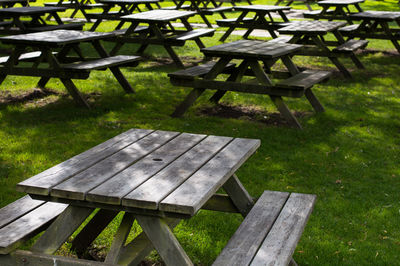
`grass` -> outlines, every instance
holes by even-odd
[[[83,93],[90,95],[91,111],[76,107],[58,80],[51,80],[47,86],[59,94],[43,98],[12,104],[0,103],[0,208],[22,196],[14,190],[17,183],[131,128],[148,128],[261,139],[262,145],[237,173],[244,185],[253,196],[259,196],[265,189],[317,194],[317,203],[293,257],[301,265],[397,265],[400,258],[400,167],[400,117],[400,75],[400,57],[389,42],[372,40],[367,48],[383,51],[359,55],[367,70],[355,70],[350,60],[343,61],[353,70],[354,80],[347,80],[336,74],[328,83],[315,86],[314,92],[326,109],[325,113],[315,114],[305,99],[286,99],[290,109],[307,114],[299,119],[305,130],[300,131],[268,123],[276,110],[266,96],[230,93],[223,98],[222,103],[249,112],[238,118],[226,118],[204,115],[199,110],[214,107],[206,101],[212,94],[208,91],[183,118],[170,118],[175,106],[183,99],[190,89],[171,86],[167,74],[178,69],[171,65],[160,65],[154,61],[147,61],[134,68],[124,68],[123,72],[138,93],[130,95],[125,94],[110,72],[93,72],[88,80],[76,81],[77,86]],[[243,219],[237,215],[201,211],[194,218],[180,223],[175,232],[184,249],[197,265],[210,265]],[[31,91],[38,78],[7,77],[0,87],[0,95],[18,95]],[[98,253],[106,251],[121,219],[120,214],[95,242]],[[298,65],[318,69],[336,70],[327,59],[298,57],[294,59]],[[180,55],[184,55],[186,63],[201,62],[201,54],[192,42],[175,50]],[[368,1],[362,5],[366,9],[400,11],[397,1]],[[154,60],[168,56],[162,49],[151,47],[145,54]],[[221,32],[211,38],[204,38],[206,46],[217,45]],[[111,30],[113,22],[103,23],[100,30]],[[121,52],[129,54],[135,47],[128,44]],[[131,238],[141,230],[136,224],[131,231]],[[67,254],[67,243],[60,252]],[[152,254],[151,260],[159,260],[156,254]],[[228,41],[240,38],[233,36]],[[109,50],[113,45],[107,44]]]

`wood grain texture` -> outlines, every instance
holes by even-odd
[[[32,177],[24,181],[17,184],[17,190],[35,194],[48,195],[51,188],[72,176],[86,169],[110,155],[115,153],[143,137],[153,132],[152,130],[132,129],[119,135],[84,152],[71,158]]]
[[[290,193],[270,191],[265,191],[256,203],[225,247],[212,266],[223,265],[249,265],[253,258],[275,221],[286,201]]]
[[[26,214],[36,208],[45,203],[44,201],[36,200],[33,199],[28,195],[25,196],[7,205],[0,209],[0,228],[1,228],[17,219],[22,216]]]
[[[254,258],[251,264],[252,266],[265,265],[288,265],[310,215],[312,211],[316,199],[315,195],[292,193],[273,226]]]
[[[135,164],[116,175],[88,193],[87,198],[88,201],[92,201],[101,202],[109,204],[121,204],[121,199],[133,190],[169,164],[177,158],[185,153],[199,142],[207,136],[205,135],[183,133],[153,152],[139,160]]]
[[[44,204],[23,216],[11,223],[5,226],[0,229],[0,254],[7,254],[19,244],[27,238],[34,234],[39,232],[37,231],[50,222],[62,212],[63,212],[67,205],[58,203],[53,203],[49,202]]]
[[[179,134],[178,132],[157,131],[150,134],[106,158],[100,163],[96,164],[72,177],[56,186],[52,189],[50,194],[53,196],[79,200],[84,200],[86,193],[136,162],[148,154],[149,154],[166,143]]]
[[[161,202],[159,209],[164,211],[168,211],[193,215],[198,211],[201,207],[226,181],[255,151],[260,146],[260,141],[253,139],[245,139],[237,138],[230,143],[214,157],[210,160],[185,182]]]
[[[209,136],[194,147],[154,176],[137,188],[123,198],[123,205],[128,206],[153,209],[157,209],[160,201],[163,199],[175,189],[184,182],[204,164],[232,140],[232,138],[226,137]]]

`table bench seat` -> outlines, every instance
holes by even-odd
[[[224,27],[228,27],[235,23],[237,19],[238,18],[230,18],[228,19],[222,19],[216,20],[217,25]],[[255,20],[252,18],[244,18],[243,21],[246,22],[250,22]]]
[[[77,70],[104,70],[110,67],[126,65],[129,64],[131,67],[134,62],[137,66],[137,62],[142,58],[139,56],[135,56],[119,55],[117,56],[113,56],[105,58],[102,58],[94,60],[79,62],[68,64],[64,64],[62,67],[66,69]]]
[[[274,39],[268,41],[268,42],[273,43],[288,43],[293,37],[294,36],[286,35],[280,35],[280,36]]]
[[[320,16],[322,12],[322,10],[315,10],[313,11],[308,11],[303,13],[303,17],[306,18],[318,19]],[[334,11],[332,10],[327,10],[324,15],[332,15]]]
[[[113,19],[121,17],[119,16],[127,15],[117,11],[111,11],[107,13],[106,14],[101,12],[91,13],[86,13],[86,17],[90,19],[100,19],[98,18],[105,19]]]
[[[200,37],[207,36],[213,36],[215,31],[215,29],[193,29],[195,30],[188,31],[181,34],[179,34],[169,39],[172,39],[182,41],[193,40]]]
[[[69,205],[59,203],[55,203],[38,200],[34,200],[29,196],[25,196],[6,206],[0,209],[0,254],[7,254],[14,250],[19,244],[42,231]]]
[[[357,30],[360,25],[361,24],[353,24],[351,25],[350,25],[343,27],[339,29],[339,32],[343,33],[341,34],[351,33]]]
[[[352,39],[350,40],[349,40],[337,47],[333,49],[333,51],[340,52],[353,52],[359,49],[361,49],[365,48],[368,44],[368,40],[356,40]]]
[[[212,68],[215,64],[217,62],[210,61],[210,62],[200,65],[170,73],[167,75],[171,78],[184,79],[189,80],[193,80],[197,77],[202,77],[208,73]],[[234,68],[235,64],[234,63],[230,63],[225,67],[224,72],[228,72]]]
[[[50,2],[44,3],[44,6],[54,7],[58,7],[58,6],[62,7],[73,8],[80,5],[75,2],[67,1],[66,1],[61,3],[57,2]],[[80,8],[85,9],[90,9],[101,8],[107,6],[104,4],[99,3],[96,3],[92,4],[85,4],[80,6]]]
[[[216,260],[212,266],[227,265],[288,265],[292,259],[292,255],[301,236],[310,215],[313,209],[316,197],[315,195],[272,191],[265,191],[258,200]]]
[[[175,10],[178,8],[175,6],[168,6],[166,7],[162,7],[162,9],[169,10]],[[183,5],[178,9],[190,9],[191,7],[191,5]]]
[[[61,30],[59,29],[68,30],[82,30],[84,25],[84,23],[67,23],[69,24],[52,25],[42,26],[29,28],[28,27],[27,32],[39,32],[57,30]]]
[[[295,89],[304,90],[310,88],[314,85],[321,82],[328,80],[329,78],[332,74],[333,73],[329,71],[311,70],[306,70],[289,78],[279,82],[275,85],[278,87],[286,88],[291,89]]]
[[[41,56],[41,52],[39,51],[34,51],[36,52],[32,52],[21,54],[18,60],[21,61],[30,61],[39,58]],[[9,58],[9,56],[3,56],[5,57],[0,57],[0,64],[2,64],[6,63]],[[52,53],[55,54],[55,52]]]
[[[148,26],[139,26],[135,28],[133,32],[136,33],[144,32],[150,29],[149,28]],[[127,28],[123,29],[122,29],[111,31],[117,36],[121,36],[125,35],[125,34],[127,30]]]
[[[221,6],[221,7],[212,8],[202,9],[201,12],[207,15],[212,15],[217,12],[225,12],[234,10],[232,8],[232,7]]]

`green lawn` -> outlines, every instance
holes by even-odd
[[[359,55],[367,70],[357,70],[347,58],[344,62],[353,70],[354,80],[343,79],[327,59],[302,57],[294,57],[298,65],[316,69],[330,69],[336,73],[328,83],[315,86],[314,92],[326,109],[325,113],[315,114],[306,99],[287,99],[288,106],[299,113],[304,130],[289,129],[276,116],[276,109],[267,96],[230,93],[223,98],[221,108],[243,112],[233,118],[206,115],[204,110],[217,108],[207,101],[213,92],[207,92],[183,118],[170,118],[175,106],[183,100],[189,89],[171,86],[167,74],[178,69],[171,65],[161,64],[167,55],[163,49],[153,48],[146,50],[146,56],[154,60],[142,62],[138,67],[122,69],[124,73],[136,90],[136,94],[126,95],[110,72],[92,72],[90,79],[76,82],[77,87],[90,98],[91,110],[77,107],[58,80],[51,80],[47,86],[55,92],[48,97],[15,103],[4,103],[6,99],[32,92],[38,78],[7,77],[0,87],[0,179],[0,208],[22,196],[14,190],[17,183],[131,128],[157,129],[261,139],[261,147],[236,173],[252,196],[260,196],[264,190],[274,190],[317,194],[317,203],[294,255],[294,259],[301,265],[398,265],[400,258],[400,74],[400,56],[389,42],[373,40],[367,48],[373,51]],[[201,211],[194,218],[180,223],[174,232],[195,264],[210,265],[243,219],[238,215]],[[101,255],[107,250],[121,217],[117,217],[110,227],[97,239],[93,248]],[[175,50],[183,56],[186,64],[200,62],[203,56],[192,42]],[[368,10],[400,10],[397,1],[368,1],[361,5]],[[206,46],[219,45],[220,32],[213,37],[204,39]],[[99,29],[104,31],[111,30],[114,22],[106,22]],[[119,52],[127,54],[134,50],[134,45],[127,45]],[[132,230],[131,237],[139,233],[140,229],[136,224]],[[67,243],[60,253],[67,255]],[[155,253],[149,260],[160,260]],[[228,41],[240,38],[233,36]],[[295,8],[306,8],[296,4]]]

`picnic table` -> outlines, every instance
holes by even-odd
[[[104,4],[103,12],[99,13],[87,13],[87,17],[90,19],[96,19],[90,30],[94,32],[103,20],[120,20],[121,17],[132,14],[136,10],[142,13],[141,5],[144,5],[149,11],[154,9],[152,5],[156,5],[156,8],[160,8],[159,4],[160,0],[99,0],[99,4],[100,3]],[[121,21],[116,27],[115,30],[120,30],[124,23],[125,22]],[[115,11],[110,10],[115,7],[119,7],[119,10]]]
[[[230,19],[216,20],[217,24],[222,27],[229,27],[228,29],[220,39],[220,41],[225,41],[234,30],[238,28],[243,28],[248,29],[243,36],[246,40],[253,30],[258,29],[267,30],[273,38],[276,38],[277,36],[275,32],[279,27],[282,27],[282,22],[278,22],[273,19],[271,13],[277,13],[284,22],[288,22],[289,20],[283,11],[290,10],[290,7],[273,6],[265,5],[249,5],[245,6],[235,6],[233,10],[242,12],[237,19]],[[252,17],[245,17],[250,13],[254,13]]]
[[[197,12],[201,17],[204,22],[210,28],[214,27],[209,21],[206,16],[208,15],[212,15],[217,12],[223,19],[226,19],[224,12],[232,11],[232,7],[228,6],[221,6],[225,1],[215,0],[174,0],[176,6],[169,7],[163,8],[170,10],[189,10]],[[187,5],[184,4],[187,2],[191,3]],[[251,0],[246,0],[249,1]]]
[[[323,112],[324,109],[310,88],[315,84],[328,79],[331,73],[326,71],[318,71],[308,70],[300,72],[291,59],[294,54],[302,49],[302,45],[279,43],[273,43],[255,40],[242,40],[206,48],[200,50],[208,57],[217,57],[218,61],[171,73],[169,75],[172,85],[189,87],[193,88],[182,103],[177,107],[172,115],[176,117],[183,115],[186,111],[206,89],[217,90],[211,98],[210,101],[217,103],[228,91],[232,91],[248,93],[265,94],[269,96],[281,114],[286,119],[290,126],[301,129],[301,125],[283,101],[282,97],[293,97],[297,98],[305,95],[308,100],[316,112]],[[280,59],[288,70],[274,72],[270,68]],[[284,80],[277,82],[272,82],[271,77],[282,78]],[[242,62],[237,66],[230,62],[235,59]],[[227,78],[217,78],[221,74],[229,74]],[[260,61],[264,64],[264,68],[260,65]],[[249,79],[244,79],[244,76],[249,76]]]
[[[194,40],[199,48],[205,47],[200,38],[206,36],[213,36],[215,29],[194,29],[187,20],[190,17],[197,13],[192,11],[168,10],[160,9],[158,10],[153,10],[121,17],[121,21],[130,23],[130,26],[126,29],[119,30],[119,35],[115,38],[116,44],[110,54],[116,54],[125,43],[137,43],[141,44],[136,53],[141,55],[149,45],[159,45],[164,47],[177,66],[183,67],[183,64],[178,56],[172,47],[175,46],[183,46],[187,40]],[[176,21],[180,20],[185,28],[185,30],[178,30],[173,27],[172,22]]]
[[[347,26],[340,29],[340,31],[344,36],[349,37],[349,39],[357,38],[364,39],[373,39],[390,40],[400,54],[400,12],[382,11],[365,11],[359,13],[353,14],[350,16],[352,20],[357,21],[361,21],[361,23]]]
[[[50,78],[59,78],[75,101],[82,106],[90,107],[84,97],[78,90],[71,79],[87,79],[92,70],[103,70],[110,69],[119,83],[128,94],[134,92],[131,86],[119,69],[120,66],[129,64],[135,65],[140,58],[136,56],[110,56],[103,47],[100,41],[114,37],[114,33],[103,33],[67,30],[52,31],[0,37],[0,41],[5,44],[9,44],[15,47],[10,56],[0,58],[0,68],[1,72],[0,79],[0,85],[8,75],[27,76],[40,77],[37,87],[44,88]],[[99,55],[101,57],[91,57],[82,51],[80,45],[85,42],[90,44]],[[71,51],[75,52],[78,56],[72,56],[68,55]]]
[[[59,7],[51,7],[29,6],[21,7],[6,8],[0,9],[0,33],[5,34],[13,34],[33,32],[54,30],[59,29],[82,29],[83,25],[82,23],[72,23],[64,24],[58,14],[58,12],[64,12],[67,8]],[[55,25],[49,25],[42,17],[46,15],[46,14],[50,14],[54,17],[57,24]],[[23,18],[29,18],[29,20],[21,19]]]
[[[292,256],[315,202],[315,195],[269,191],[265,191],[255,203],[235,173],[260,146],[260,140],[156,130],[131,129],[74,157],[19,183],[16,189],[28,195],[0,209],[0,264],[13,265],[22,263],[33,265],[138,265],[154,247],[167,266],[194,265],[171,230],[183,219],[190,219],[202,209],[241,214],[245,219],[213,265],[248,265],[252,260],[254,264],[282,265],[295,264]],[[104,263],[53,255],[78,228],[83,226],[72,242],[72,249],[80,256],[121,210],[125,212]],[[45,227],[45,232],[34,242],[29,251],[19,250],[12,252],[24,239],[29,239],[39,233]],[[129,243],[125,243],[135,219],[144,231]],[[91,221],[81,226],[91,214]],[[223,188],[226,194],[216,193]]]
[[[277,6],[282,3],[283,4],[287,3],[286,4],[286,6],[289,6],[295,2],[301,2],[305,4],[309,11],[312,11],[312,9],[310,5],[311,4],[315,2],[315,0],[276,0],[278,1],[274,4]]]
[[[358,5],[366,0],[324,0],[322,1],[318,1],[317,4],[322,7],[322,10],[318,10],[314,11],[306,12],[302,15],[306,18],[312,18],[317,20],[321,19],[336,20],[346,20],[349,24],[353,24],[350,15],[356,13],[351,11],[349,6],[353,6],[357,12],[363,12],[363,9]]]
[[[105,7],[104,6],[103,4],[95,2],[93,4],[92,0],[59,0],[56,2],[48,2],[44,3],[45,6],[52,7],[64,7],[68,9],[73,9],[73,11],[70,16],[70,18],[74,18],[79,11],[81,12],[88,22],[90,22],[90,20],[87,16],[87,14],[86,10],[101,8]],[[50,15],[46,18],[49,20],[52,16]]]
[[[347,68],[339,61],[338,57],[350,57],[358,69],[364,69],[363,65],[354,52],[365,47],[369,42],[365,40],[361,40],[355,41],[356,40],[345,41],[338,29],[342,27],[347,23],[342,21],[295,21],[284,27],[277,30],[281,34],[286,34],[286,36],[281,36],[274,40],[272,40],[277,42],[282,41],[295,44],[304,44],[306,45],[303,50],[297,52],[298,55],[328,57],[330,60],[345,77],[352,78],[351,74]],[[329,33],[333,34],[334,40],[327,40],[326,37]]]

